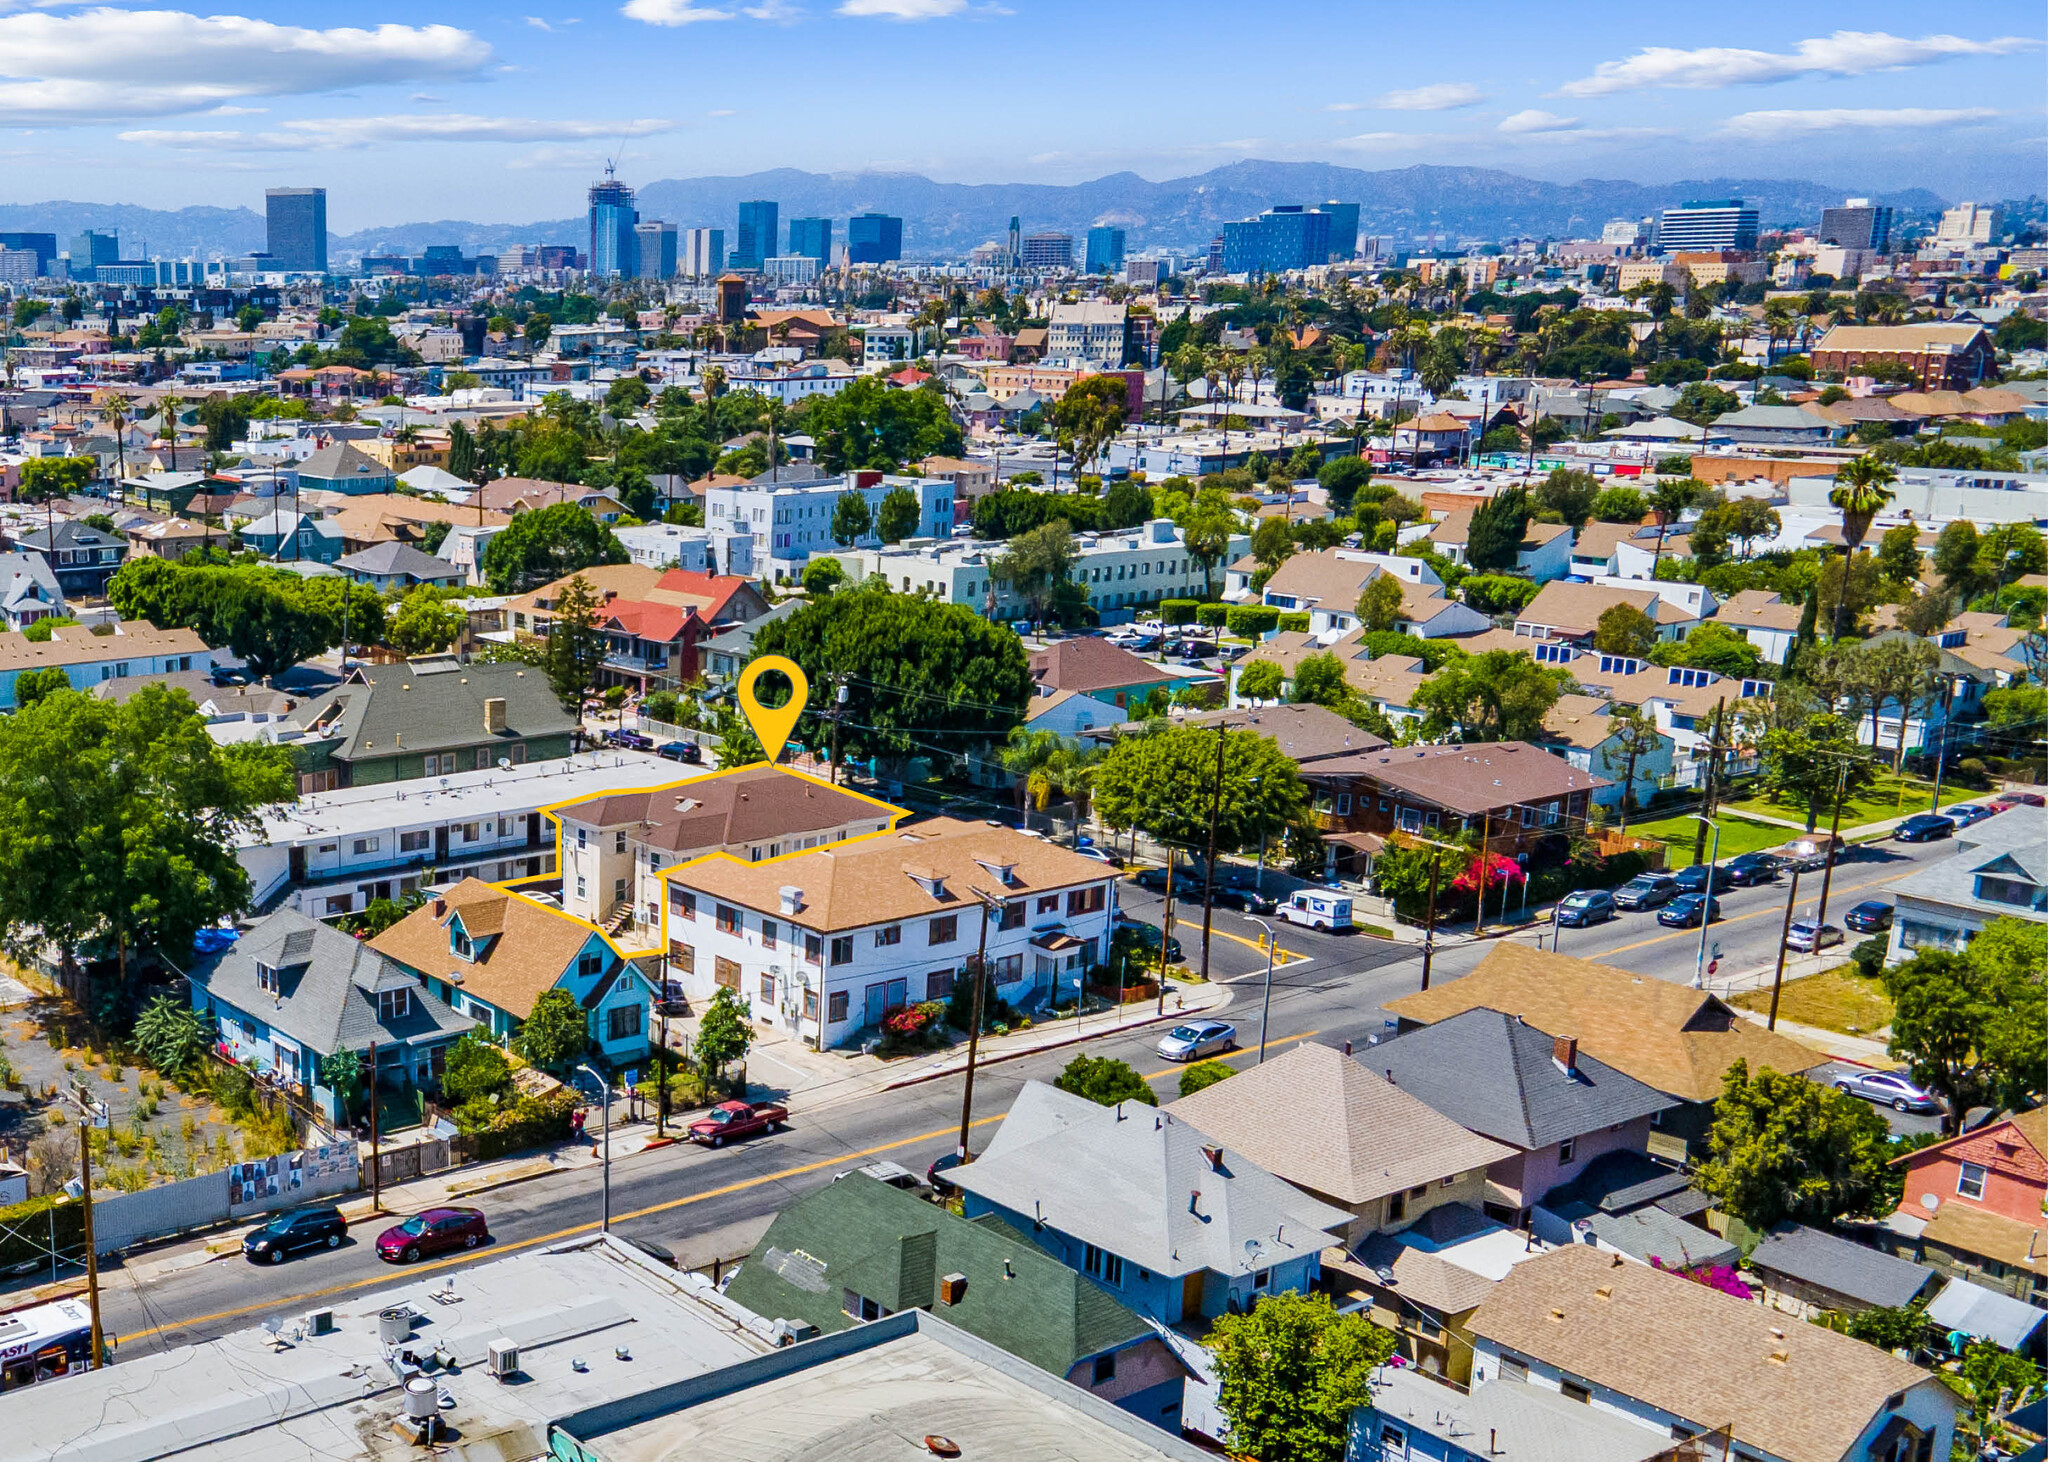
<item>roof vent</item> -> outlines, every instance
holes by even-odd
[[[779,890],[781,912],[786,916],[794,916],[803,910],[804,890],[797,886],[782,886]]]
[[[935,1435],[929,1435],[923,1438],[923,1443],[928,1452],[937,1457],[950,1459],[957,1458],[962,1454],[959,1446],[946,1437]]]

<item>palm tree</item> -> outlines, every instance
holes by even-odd
[[[1898,481],[1898,472],[1893,465],[1867,453],[1843,464],[1836,473],[1836,487],[1829,493],[1829,502],[1842,512],[1844,542],[1843,581],[1833,618],[1831,638],[1839,641],[1848,594],[1850,565],[1876,514],[1895,496],[1891,486]]]

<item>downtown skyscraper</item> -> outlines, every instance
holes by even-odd
[[[591,185],[588,192],[590,243],[588,268],[592,274],[602,277],[633,276],[638,273],[637,244],[635,229],[639,221],[633,189],[615,179],[613,166],[607,164],[604,179]]]
[[[267,252],[270,257],[270,267],[281,271],[325,273],[328,266],[328,238],[326,216],[326,189],[318,187],[271,188],[266,191]]]

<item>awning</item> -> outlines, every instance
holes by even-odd
[[[1381,834],[1362,832],[1339,832],[1323,834],[1321,840],[1326,843],[1346,847],[1374,856],[1385,848],[1385,839]]]
[[[1065,932],[1058,932],[1039,935],[1030,941],[1033,947],[1048,952],[1061,952],[1080,948],[1087,942]]]
[[[1989,1340],[2009,1350],[2018,1351],[2044,1320],[2048,1320],[2048,1312],[2006,1295],[2000,1294],[1959,1278],[1950,1279],[1926,1310],[1928,1320],[1944,1331],[1958,1331],[1977,1339]]]

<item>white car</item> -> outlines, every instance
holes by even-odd
[[[1113,868],[1122,868],[1123,860],[1120,856],[1093,844],[1072,850],[1080,856]]]
[[[1159,1041],[1156,1052],[1164,1059],[1179,1062],[1195,1061],[1230,1050],[1236,1044],[1236,1032],[1232,1025],[1218,1020],[1178,1025]]]

